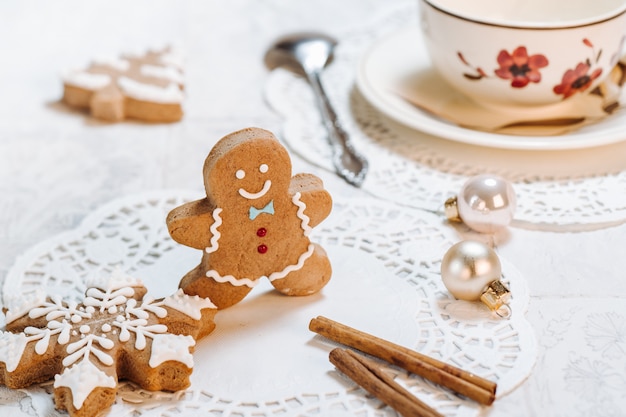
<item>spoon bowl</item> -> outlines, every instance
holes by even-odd
[[[270,69],[281,67],[302,76],[306,76],[304,65],[320,71],[332,62],[334,49],[337,44],[336,40],[328,35],[311,32],[302,32],[289,35],[279,38],[267,52],[265,56],[265,64]]]
[[[361,185],[367,172],[368,166],[367,160],[359,153],[355,149],[348,135],[343,129],[321,83],[320,75],[324,68],[332,61],[334,49],[338,41],[327,35],[310,32],[304,32],[287,35],[276,40],[265,55],[265,64],[270,69],[281,67],[305,77],[313,90],[317,105],[321,113],[323,123],[328,133],[328,140],[332,150],[333,163],[338,174],[349,183],[357,187]]]

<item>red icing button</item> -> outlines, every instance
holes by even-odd
[[[268,249],[266,245],[264,244],[262,244],[258,246],[257,249],[260,254],[264,254],[266,253]]]
[[[267,230],[264,228],[259,228],[257,231],[257,236],[262,237],[266,236]]]

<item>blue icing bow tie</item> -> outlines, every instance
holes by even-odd
[[[266,213],[272,215],[274,214],[274,209],[273,200],[271,200],[266,206],[260,209],[254,208],[256,207],[251,206],[249,210],[249,216],[250,220],[254,220],[257,216],[263,213]]]

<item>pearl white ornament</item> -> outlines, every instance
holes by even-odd
[[[466,240],[452,246],[443,257],[441,265],[441,275],[444,285],[456,299],[471,301],[480,300],[492,310],[502,317],[510,317],[511,311],[508,305],[510,298],[510,292],[500,280],[502,275],[501,264],[497,255],[491,248],[481,242]]]
[[[461,221],[474,230],[483,233],[493,233],[504,227],[508,226],[513,219],[516,207],[516,197],[513,187],[510,182],[496,175],[483,174],[470,178],[462,187],[458,195],[449,199],[445,203],[445,210],[447,218],[452,221]]]

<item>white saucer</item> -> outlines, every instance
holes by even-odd
[[[518,136],[492,133],[464,128],[441,119],[412,105],[395,93],[395,88],[400,82],[431,66],[419,27],[403,29],[377,41],[366,52],[359,62],[356,80],[357,86],[366,99],[376,108],[389,117],[409,127],[440,137],[460,142],[483,146],[512,149],[537,150],[577,149],[609,144],[626,140],[626,112],[618,112],[600,122],[586,126],[567,134],[556,136]]]

